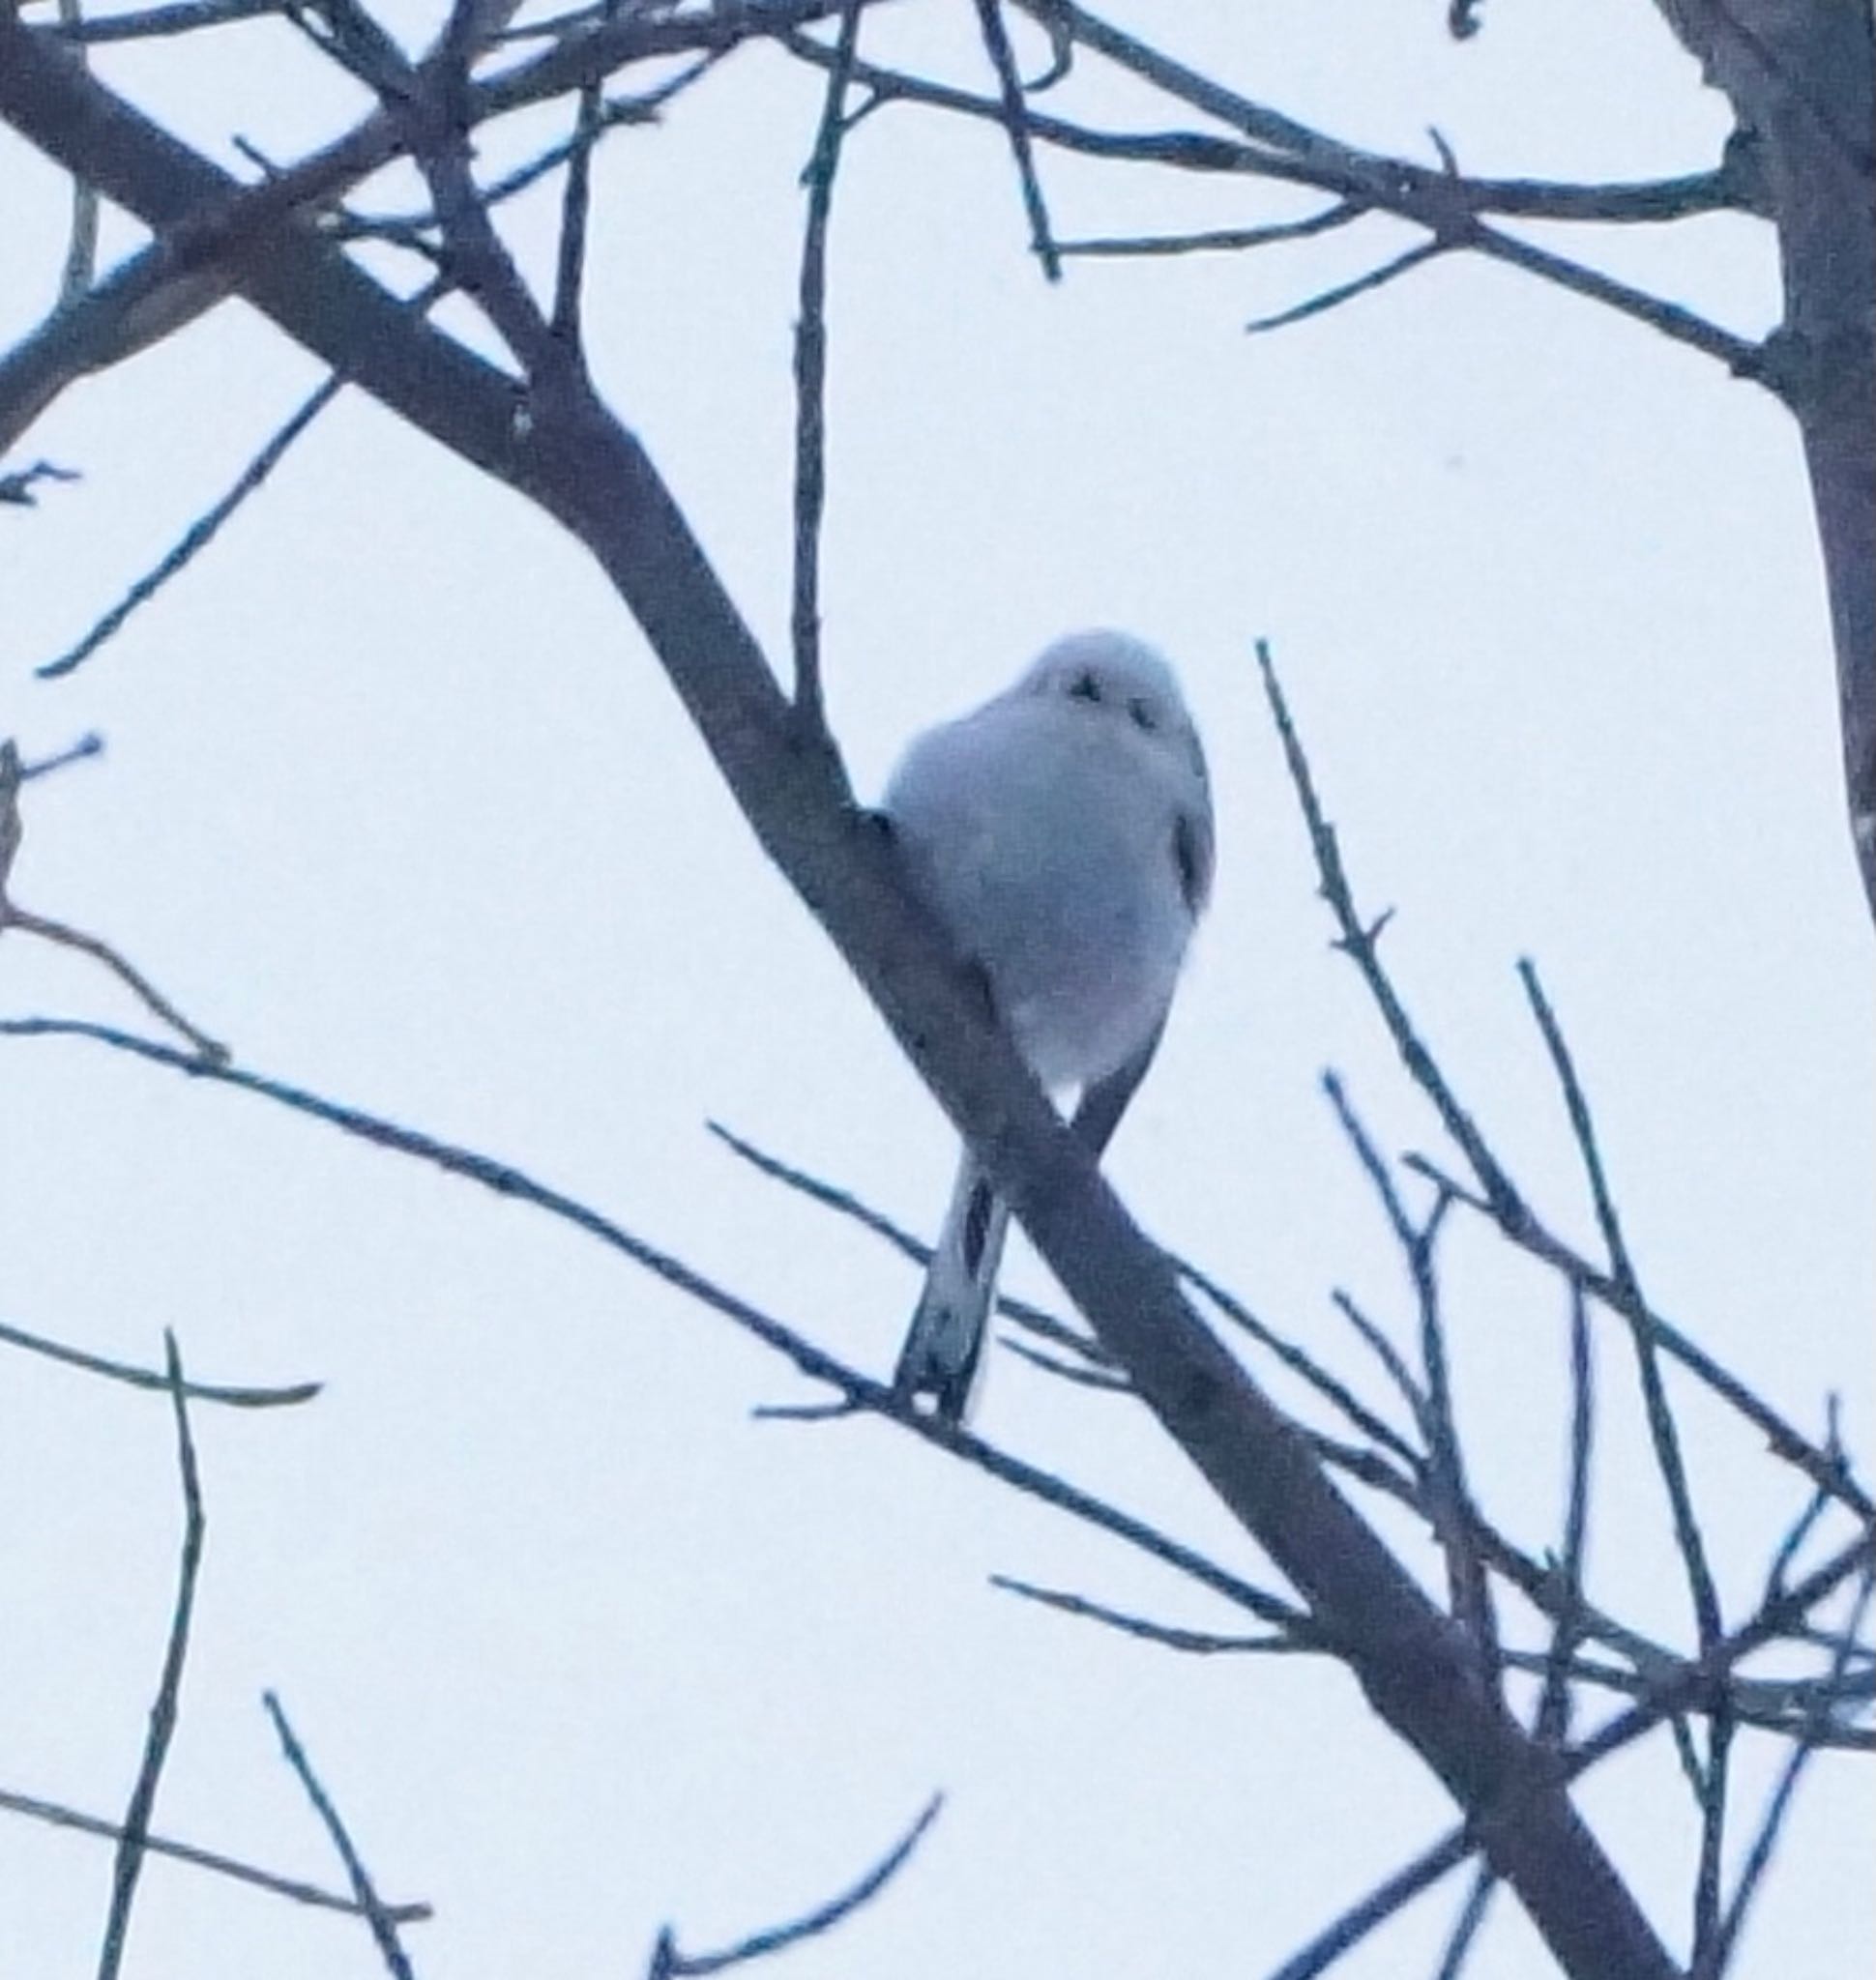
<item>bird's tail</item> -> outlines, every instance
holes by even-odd
[[[980,1358],[1009,1222],[1009,1211],[972,1152],[965,1148],[947,1214],[896,1367],[894,1388],[907,1397],[930,1396],[936,1414],[953,1423],[963,1418]]]

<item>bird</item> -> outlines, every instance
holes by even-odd
[[[1191,937],[1212,894],[1216,833],[1205,753],[1171,666],[1154,647],[1126,632],[1101,628],[1072,632],[1051,643],[1007,689],[970,713],[923,731],[910,742],[888,780],[879,809],[900,851],[906,878],[986,985],[992,1006],[1036,1078],[1054,1097],[1078,1092],[1072,1130],[1099,1155],[1156,1055]],[[960,1424],[972,1400],[1010,1214],[968,1143],[894,1373],[894,1390],[913,1407]]]

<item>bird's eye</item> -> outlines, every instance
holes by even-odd
[[[1101,686],[1096,676],[1090,671],[1084,671],[1074,679],[1068,691],[1072,698],[1078,698],[1093,703],[1099,703],[1102,698]]]
[[[1158,726],[1154,711],[1146,701],[1138,697],[1129,700],[1129,712],[1134,723],[1142,730],[1150,733]]]

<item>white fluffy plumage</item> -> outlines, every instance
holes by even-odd
[[[1203,751],[1170,666],[1151,646],[1119,631],[1074,632],[1049,646],[1010,688],[968,714],[923,732],[908,746],[883,799],[914,882],[946,924],[958,950],[982,968],[997,1010],[1037,1077],[1053,1092],[1081,1090],[1075,1126],[1099,1150],[1155,1053],[1192,931],[1210,894],[1214,854],[1213,815]],[[942,1233],[897,1366],[895,1385],[955,1421],[963,1416],[979,1361],[1009,1216],[967,1147]]]

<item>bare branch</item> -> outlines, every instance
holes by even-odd
[[[1556,1682],[1578,1679],[1635,1696],[1685,1666],[1684,1659],[1595,1609],[1570,1583],[1568,1571],[1541,1563],[1522,1552],[1471,1507],[1472,1546],[1560,1629],[1569,1628],[1571,1642],[1597,1640],[1633,1661],[1633,1672],[1570,1656],[1557,1671]],[[1303,1350],[1272,1329],[1189,1261],[1174,1258],[1179,1271],[1222,1314],[1274,1354],[1376,1442],[1408,1462],[1411,1477],[1385,1464],[1376,1452],[1343,1444],[1305,1427],[1303,1432],[1319,1457],[1423,1517],[1437,1535],[1439,1529],[1420,1481],[1422,1463],[1415,1447],[1370,1412]],[[710,1131],[761,1173],[859,1223],[917,1264],[928,1261],[928,1248],[855,1195],[781,1161],[713,1121]],[[1780,1733],[1810,1708],[1811,1689],[1779,1681],[1733,1679],[1730,1706],[1742,1720]],[[1099,1347],[1038,1310],[1005,1297],[999,1309],[1026,1327],[1097,1362],[1086,1372],[1008,1341],[1011,1351],[1063,1376],[1103,1385]],[[1383,1357],[1419,1418],[1425,1397],[1385,1338],[1346,1296],[1337,1294],[1336,1302]],[[1504,1661],[1543,1677],[1551,1673],[1547,1655],[1507,1650]],[[850,1405],[761,1413],[823,1416],[852,1413]],[[1850,1747],[1876,1743],[1860,1732],[1837,1731],[1832,1742]]]
[[[853,1194],[814,1177],[757,1148],[718,1121],[708,1121],[708,1131],[738,1156],[768,1177],[852,1220],[921,1267],[929,1266],[932,1248]],[[1029,1331],[1095,1365],[1112,1369],[1112,1358],[1096,1339],[1070,1326],[1032,1303],[999,1293],[994,1311]]]
[[[906,1864],[943,1807],[943,1793],[933,1795],[908,1830],[883,1859],[844,1893],[799,1918],[753,1935],[735,1945],[713,1954],[686,1955],[678,1950],[670,1927],[660,1935],[648,1968],[647,1980],[667,1980],[717,1973],[786,1949],[831,1930],[877,1896]]]
[[[1424,1226],[1417,1226],[1407,1214],[1387,1168],[1334,1073],[1326,1073],[1322,1082],[1342,1128],[1381,1202],[1405,1259],[1419,1310],[1423,1384],[1420,1422],[1427,1443],[1428,1502],[1436,1532],[1448,1560],[1451,1614],[1467,1628],[1477,1646],[1482,1671],[1495,1682],[1499,1658],[1498,1632],[1488,1582],[1475,1542],[1479,1522],[1465,1474],[1461,1445],[1453,1414],[1446,1346],[1433,1259],[1434,1243],[1451,1199],[1441,1195]]]
[[[1056,242],[1056,251],[1060,257],[1145,257],[1182,255],[1186,253],[1242,251],[1278,243],[1309,238],[1345,226],[1364,216],[1366,208],[1339,198],[1328,208],[1300,219],[1248,227],[1209,229],[1186,234],[1093,238]]]
[[[999,1336],[999,1344],[1020,1360],[1070,1383],[1118,1395],[1133,1395],[1132,1385],[1126,1377],[1100,1366],[1055,1356],[1015,1337]]]
[[[1376,1357],[1409,1407],[1415,1421],[1419,1423],[1427,1405],[1424,1390],[1407,1367],[1384,1330],[1365,1314],[1356,1300],[1342,1288],[1332,1290],[1332,1302]]]
[[[193,1057],[149,1039],[77,1020],[28,1018],[0,1019],[0,1036],[85,1038],[161,1066],[273,1101],[389,1151],[412,1157],[512,1200],[528,1204],[582,1231],[749,1333],[795,1365],[802,1374],[835,1390],[851,1407],[836,1413],[880,1415],[984,1472],[1142,1551],[1277,1627],[1301,1627],[1306,1619],[1298,1606],[1258,1588],[1136,1517],[943,1420],[916,1409],[894,1390],[850,1367],[796,1331],[587,1206],[489,1156],[237,1066]]]
[[[98,1970],[100,1980],[116,1980],[122,1960],[135,1890],[144,1858],[149,1822],[164,1762],[174,1732],[205,1529],[205,1520],[182,1367],[173,1334],[164,1329],[167,1381],[173,1405],[185,1519],[177,1590],[159,1686],[152,1708],[140,1765],[126,1813],[114,1865],[112,1895]]]
[[[1475,1846],[1463,1827],[1451,1832],[1382,1883],[1273,1972],[1269,1980],[1317,1980],[1351,1949],[1466,1859]]]
[[[1707,1965],[1699,1969],[1702,1980],[1717,1980],[1730,1961],[1747,1914],[1761,1885],[1803,1771],[1820,1745],[1822,1731],[1829,1724],[1828,1706],[1821,1703],[1815,1707],[1782,1769],[1742,1870],[1736,1891],[1711,1941],[1712,1949]],[[1866,1565],[1844,1631],[1832,1662],[1832,1680],[1840,1684],[1847,1669],[1852,1644],[1869,1609],[1873,1587],[1872,1568]]]
[[[309,1907],[342,1912],[356,1912],[355,1900],[162,1835],[146,1832],[142,1839],[142,1851],[219,1875]],[[125,1832],[122,1825],[45,1799],[0,1789],[0,1810],[104,1840],[121,1841]],[[424,1903],[406,1903],[387,1907],[388,1915],[400,1924],[421,1923],[432,1917],[432,1907]]]
[[[1315,855],[1322,892],[1339,927],[1337,946],[1356,964],[1409,1075],[1432,1103],[1449,1136],[1465,1155],[1487,1199],[1510,1225],[1522,1224],[1529,1216],[1520,1197],[1419,1035],[1379,960],[1376,944],[1381,924],[1364,924],[1356,910],[1334,828],[1324,814],[1303,746],[1279,684],[1267,642],[1258,641],[1257,658],[1287,765]]]
[[[379,1898],[370,1877],[336,1807],[313,1769],[275,1692],[263,1693],[263,1705],[273,1723],[283,1753],[321,1820],[348,1874],[358,1910],[366,1917],[386,1968],[396,1980],[414,1980],[412,1969],[397,1936],[396,1921]]]
[[[286,12],[281,0],[173,0],[171,4],[74,20],[60,19],[58,32],[62,40],[87,45],[171,37]]]
[[[405,118],[381,108],[298,165],[260,187],[247,188],[198,159],[191,161],[165,149],[161,165],[147,146],[168,147],[167,135],[106,92],[113,110],[86,132],[100,189],[169,238],[132,256],[72,310],[56,313],[0,359],[0,452],[10,447],[58,395],[77,379],[124,361],[182,328],[233,291],[230,264],[252,243],[275,240],[284,221],[315,212],[402,154],[409,140]],[[627,17],[568,39],[485,83],[470,83],[463,114],[467,128],[566,93],[631,63],[686,53],[718,56],[751,40],[768,39],[835,12],[842,0],[718,0],[706,14]],[[42,87],[13,98],[4,84],[25,74],[12,58],[0,67],[0,111],[31,141],[45,119],[74,139],[70,101],[43,87],[51,71],[37,63]],[[9,44],[45,56],[55,36],[26,28],[8,15]],[[146,146],[135,164],[126,147]]]
[[[1416,1470],[1422,1461],[1415,1445],[1363,1405],[1359,1398],[1306,1352],[1261,1321],[1228,1291],[1187,1260],[1174,1260],[1182,1279],[1202,1293],[1208,1301],[1341,1413],[1362,1434],[1406,1461]]]
[[[1030,227],[1032,251],[1038,256],[1047,279],[1054,282],[1061,280],[1061,267],[1033,155],[1023,90],[1002,15],[1001,0],[975,0],[980,31],[998,84],[1001,109]]]
[[[1477,1192],[1423,1156],[1409,1156],[1406,1161],[1459,1203],[1491,1219],[1507,1238],[1582,1285],[1593,1296],[1649,1334],[1659,1349],[1681,1362],[1764,1433],[1774,1451],[1864,1518],[1876,1517],[1876,1505],[1858,1485],[1841,1454],[1826,1454],[1684,1334],[1655,1314],[1608,1273],[1580,1257],[1543,1227],[1512,1182],[1422,1040],[1378,956],[1378,935],[1386,920],[1364,925],[1355,906],[1334,831],[1322,807],[1265,644],[1259,643],[1259,660],[1316,859],[1323,893],[1339,928],[1336,946],[1355,962],[1408,1072],[1432,1104],[1451,1139],[1459,1147],[1479,1182]]]
[[[828,746],[820,651],[819,563],[825,489],[826,258],[833,192],[846,127],[845,101],[857,47],[862,0],[846,0],[827,81],[819,126],[805,175],[808,195],[800,265],[794,364],[796,398],[793,575],[791,632],[794,671],[794,712],[803,741],[815,748]]]
[[[1772,1452],[1803,1472],[1821,1490],[1864,1520],[1876,1518],[1876,1504],[1856,1478],[1845,1452],[1819,1446],[1662,1316],[1620,1288],[1611,1276],[1555,1236],[1522,1204],[1516,1220],[1508,1220],[1483,1197],[1473,1192],[1422,1153],[1406,1156],[1406,1164],[1451,1189],[1454,1201],[1493,1222],[1509,1240],[1550,1267],[1631,1325],[1645,1327],[1656,1345],[1763,1434]]]
[[[1458,1980],[1485,1920],[1491,1900],[1498,1887],[1498,1881],[1488,1867],[1482,1866],[1477,1870],[1436,1974],[1436,1980]]]
[[[575,133],[568,149],[556,268],[556,279],[550,328],[555,338],[571,353],[578,355],[584,349],[581,317],[583,280],[590,214],[592,154],[606,126],[601,86],[596,81],[583,85],[579,93]],[[486,191],[482,197],[485,209],[496,202]]]
[[[1586,1549],[1591,1460],[1594,1446],[1595,1396],[1593,1344],[1583,1288],[1573,1283],[1569,1286],[1571,1406],[1568,1479],[1561,1564],[1563,1599],[1555,1623],[1536,1722],[1538,1735],[1550,1745],[1561,1744],[1569,1732],[1570,1699],[1567,1674],[1580,1637],[1583,1606],[1583,1561]]]
[[[170,1391],[172,1384],[169,1375],[93,1354],[1,1322],[0,1342],[132,1386],[152,1390]],[[182,1390],[187,1400],[252,1409],[293,1406],[313,1400],[324,1386],[317,1381],[283,1386],[223,1385],[188,1382]]]
[[[73,671],[119,631],[128,619],[204,550],[240,507],[262,486],[283,455],[339,392],[343,381],[335,373],[318,386],[249,462],[227,491],[191,524],[153,568],[136,580],[120,599],[72,648],[35,669],[41,679],[54,678]]]
[[[1173,1255],[1177,1272],[1220,1313],[1339,1411],[1359,1433],[1418,1468],[1421,1461],[1416,1446],[1370,1411],[1305,1351],[1262,1322],[1226,1289],[1189,1261]],[[929,1248],[850,1192],[797,1169],[744,1140],[719,1122],[710,1121],[709,1130],[759,1172],[857,1222],[920,1266],[929,1263]],[[1041,1338],[1068,1349],[1092,1367],[1073,1368],[1011,1340],[1003,1343],[1020,1357],[1088,1385],[1131,1391],[1131,1384],[1111,1375],[1113,1362],[1099,1344],[1028,1303],[999,1294],[996,1311]],[[1354,1452],[1305,1431],[1323,1457],[1371,1483],[1378,1483],[1373,1453]]]
[[[161,992],[115,948],[99,938],[19,908],[0,895],[0,934],[12,928],[91,956],[118,976],[158,1019],[188,1038],[198,1055],[207,1062],[227,1060],[228,1048],[194,1026]]]
[[[20,766],[17,774],[19,784],[56,772],[78,762],[95,758],[103,753],[104,746],[103,739],[98,732],[88,732],[68,747],[48,758]]]
[[[1123,1612],[1066,1591],[1054,1590],[999,1573],[989,1577],[992,1586],[1069,1615],[1094,1620],[1130,1636],[1166,1647],[1192,1654],[1286,1653],[1322,1650],[1325,1645],[1312,1640],[1307,1631],[1281,1630],[1256,1636],[1225,1635],[1173,1626]]]
[[[1652,1687],[1640,1702],[1609,1722],[1598,1734],[1563,1755],[1564,1771],[1571,1781],[1649,1732],[1716,1683],[1721,1683],[1737,1663],[1778,1636],[1855,1573],[1867,1574],[1876,1556],[1876,1539],[1865,1533],[1705,1656]],[[1480,1842],[1463,1824],[1450,1831],[1339,1919],[1274,1973],[1270,1980],[1315,1980],[1352,1947],[1475,1851]]]
[[[70,482],[82,479],[76,472],[61,468],[46,460],[41,460],[24,469],[14,471],[0,477],[0,504],[21,507],[37,507],[36,484],[44,480]]]
[[[1243,327],[1247,334],[1267,333],[1304,321],[1385,285],[1447,251],[1450,245],[1436,238],[1412,247],[1368,273],[1336,285],[1298,305],[1275,313],[1247,321]]]
[[[1678,1543],[1687,1574],[1703,1654],[1718,1639],[1722,1629],[1718,1600],[1694,1507],[1677,1430],[1660,1373],[1657,1345],[1649,1327],[1630,1325],[1646,1411],[1658,1468],[1667,1491]],[[1534,965],[1527,957],[1519,962],[1519,973],[1563,1092],[1572,1131],[1590,1183],[1597,1218],[1609,1257],[1611,1277],[1634,1307],[1645,1304],[1626,1244],[1600,1155],[1588,1104],[1570,1054]]]

